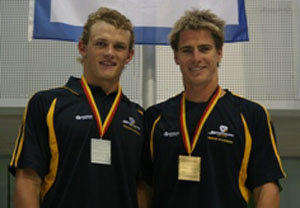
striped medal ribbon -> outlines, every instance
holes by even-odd
[[[105,119],[104,123],[102,125],[102,121],[101,116],[97,107],[93,96],[84,76],[82,76],[81,80],[81,84],[89,104],[91,108],[97,123],[97,127],[99,132],[100,138],[104,138],[103,137],[107,131],[108,127],[109,127],[116,112],[120,103],[120,102],[122,95],[122,91],[121,86],[118,87],[118,91],[113,103],[110,109],[108,114]]]
[[[201,174],[201,156],[193,156],[191,155],[198,141],[203,126],[211,112],[215,106],[221,94],[221,88],[218,86],[210,99],[208,104],[205,109],[197,125],[193,136],[193,140],[191,142],[190,140],[187,127],[186,120],[185,92],[183,93],[180,105],[180,128],[184,145],[188,155],[179,155],[178,162],[178,180],[191,181],[200,182]]]

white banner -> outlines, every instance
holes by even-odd
[[[53,39],[73,41],[77,41],[82,32],[82,28],[89,14],[96,11],[100,7],[108,7],[113,8],[121,12],[131,20],[134,26],[134,30],[137,44],[160,44],[164,45],[168,44],[168,35],[176,20],[183,15],[185,11],[195,8],[202,9],[210,9],[226,21],[225,36],[225,42],[248,41],[248,35],[247,24],[244,0],[35,0],[34,11],[29,12],[30,15],[34,14],[34,18],[30,16],[29,18],[31,24],[29,28],[33,28],[32,37],[38,39]]]
[[[194,8],[209,9],[211,10],[225,20],[227,24],[238,24],[238,4],[237,0],[185,0],[184,2],[181,0],[147,0],[143,1],[139,0],[85,0],[51,0],[51,22],[58,22],[76,26],[83,26],[87,18],[88,14],[95,11],[98,8],[102,6],[113,8],[120,11],[132,21],[135,26],[162,27],[172,27],[175,21],[184,14],[184,11]]]

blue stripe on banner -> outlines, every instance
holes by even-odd
[[[136,44],[146,44],[151,45],[149,44],[165,45],[169,44],[168,41],[168,34],[170,33],[171,29],[172,28],[160,27],[135,27],[134,30],[136,37]]]
[[[239,18],[239,25],[226,25],[225,32],[225,42],[234,42],[249,41],[248,32],[247,20],[246,15],[246,11],[245,7],[244,0],[238,0]]]
[[[81,35],[82,31],[82,27],[69,25],[61,23],[54,23],[50,22],[50,14],[51,0],[35,0],[35,4],[34,25],[33,38],[38,39],[54,39],[59,40],[74,41],[78,41]]]
[[[50,22],[50,14],[51,0],[35,0],[35,11],[34,24],[33,39],[50,39],[72,41],[78,41],[81,35],[82,31],[82,27],[69,25],[62,23],[54,23]],[[168,45],[169,43],[168,38],[171,28],[163,27],[135,27],[134,30],[136,38],[135,44],[147,44]],[[225,32],[225,42],[234,42],[249,41],[246,14],[245,9],[244,0],[238,0],[239,14],[239,25],[226,25]]]

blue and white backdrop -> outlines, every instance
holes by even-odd
[[[137,44],[146,44],[165,45],[169,43],[167,37],[174,23],[179,17],[183,15],[185,10],[194,8],[209,9],[216,13],[226,21],[226,33],[225,42],[248,41],[248,35],[247,24],[244,0],[154,0],[64,0],[31,0],[31,5],[30,19],[32,24],[30,24],[30,38],[41,39],[54,39],[72,41],[77,41],[81,34],[83,26],[89,13],[93,12],[101,6],[117,9],[127,16],[133,23],[135,31]]]

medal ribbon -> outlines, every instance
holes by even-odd
[[[100,138],[103,138],[104,134],[106,133],[109,126],[117,110],[121,99],[122,94],[122,90],[120,85],[118,88],[118,90],[117,95],[114,100],[114,101],[104,122],[104,124],[102,124],[102,121],[101,116],[98,109],[93,96],[91,92],[90,88],[87,83],[85,77],[84,79],[83,75],[80,82],[88,101],[93,113],[97,123],[97,127],[99,132]]]
[[[215,106],[220,96],[222,91],[220,87],[218,86],[215,92],[209,101],[209,102],[204,111],[197,125],[194,133],[192,143],[192,147],[191,145],[188,131],[186,121],[186,110],[185,97],[185,93],[183,93],[180,105],[180,128],[184,145],[186,150],[189,155],[191,155],[198,141],[203,126],[211,112]]]

